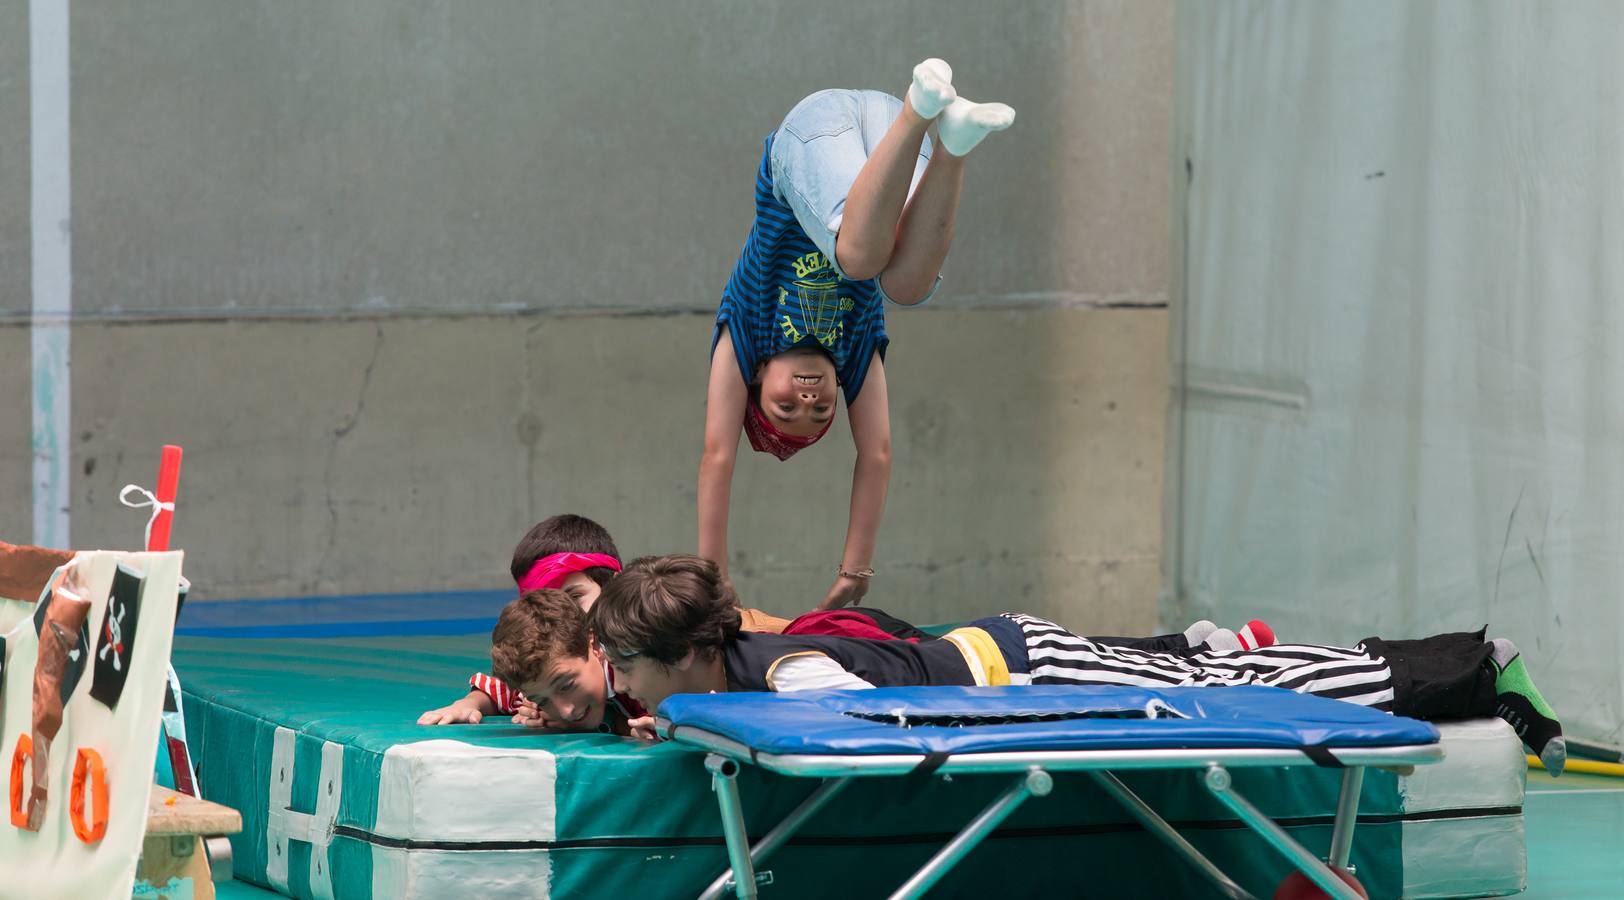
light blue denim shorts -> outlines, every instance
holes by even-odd
[[[833,89],[821,91],[804,98],[790,111],[775,134],[771,154],[771,169],[777,198],[791,208],[801,226],[842,277],[847,277],[836,260],[835,239],[840,227],[847,195],[860,169],[903,108],[902,100],[879,91]],[[932,152],[932,140],[924,139],[909,188],[909,197],[918,186]]]

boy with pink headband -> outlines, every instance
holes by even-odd
[[[699,552],[726,570],[730,489],[741,429],[754,449],[784,459],[823,437],[834,417],[839,394],[845,394],[856,453],[846,540],[836,579],[819,607],[830,609],[857,602],[867,592],[875,541],[889,483],[891,442],[884,358],[887,346],[883,300],[914,306],[932,296],[951,242],[967,154],[989,133],[1009,128],[1016,114],[1004,103],[973,103],[957,94],[947,63],[933,58],[916,65],[905,101],[876,91],[826,90],[801,100],[767,139],[755,181],[755,220],[719,307],[712,338],[704,449],[698,477]],[[936,140],[925,139],[935,123]]]
[[[595,601],[602,587],[621,569],[618,549],[608,531],[594,521],[578,515],[566,514],[547,518],[530,529],[515,548],[509,570],[522,595],[539,590],[561,590],[585,608]],[[425,712],[417,722],[423,725],[477,723],[490,714],[520,715],[527,719],[540,717],[525,715],[535,707],[524,702],[524,696],[498,678],[478,672],[469,678],[469,693],[455,703]]]
[[[509,569],[522,597],[537,591],[563,591],[585,610],[596,600],[602,588],[620,569],[619,550],[606,528],[586,517],[564,513],[544,520],[530,529],[515,547]],[[500,678],[483,672],[470,676],[467,696],[449,705],[424,712],[417,722],[422,725],[453,724],[476,724],[492,714],[511,715],[516,724],[558,727],[530,699]],[[781,632],[788,621],[754,609],[741,609],[741,618],[747,631]],[[605,676],[610,688],[609,703],[615,702],[611,679]]]

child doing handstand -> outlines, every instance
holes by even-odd
[[[933,58],[916,66],[905,100],[874,91],[826,90],[802,99],[767,140],[756,178],[754,223],[724,293],[713,332],[704,446],[698,481],[699,550],[726,570],[730,489],[741,428],[754,449],[784,459],[821,438],[833,420],[839,394],[845,394],[856,452],[846,542],[835,580],[820,606],[830,609],[861,600],[871,576],[874,545],[889,482],[891,442],[884,360],[887,344],[883,299],[911,306],[930,298],[952,240],[966,156],[987,134],[1010,127],[1016,113],[1003,103],[977,104],[957,95],[947,63]],[[932,122],[938,123],[934,146],[925,139]]]

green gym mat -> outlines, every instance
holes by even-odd
[[[468,675],[488,663],[486,636],[406,636],[349,638],[177,638],[173,661],[183,683],[187,728],[205,797],[240,809],[245,829],[233,839],[237,877],[298,898],[579,897],[692,897],[726,867],[720,821],[700,752],[603,735],[548,735],[501,720],[474,726],[416,726],[417,714],[461,696]],[[1450,735],[1451,761],[1407,777],[1372,770],[1366,779],[1352,859],[1371,897],[1481,896],[1516,892],[1524,885],[1521,751],[1497,719]],[[1211,888],[1081,776],[1062,776],[1050,797],[1028,802],[953,872],[932,896],[998,893],[1008,896],[1212,896]],[[877,779],[836,799],[764,866],[773,878],[762,897],[885,896],[1003,788],[1002,778]],[[1187,773],[1127,773],[1124,780],[1254,893],[1267,897],[1288,869],[1284,861],[1231,818]],[[1340,775],[1334,770],[1237,770],[1236,786],[1316,852],[1326,852]],[[751,768],[740,778],[748,823],[758,837],[816,787],[812,780],[774,777]]]

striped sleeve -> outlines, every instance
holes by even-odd
[[[522,695],[497,678],[483,673],[477,673],[469,678],[469,685],[471,689],[484,693],[491,698],[499,713],[511,715],[515,713]]]

